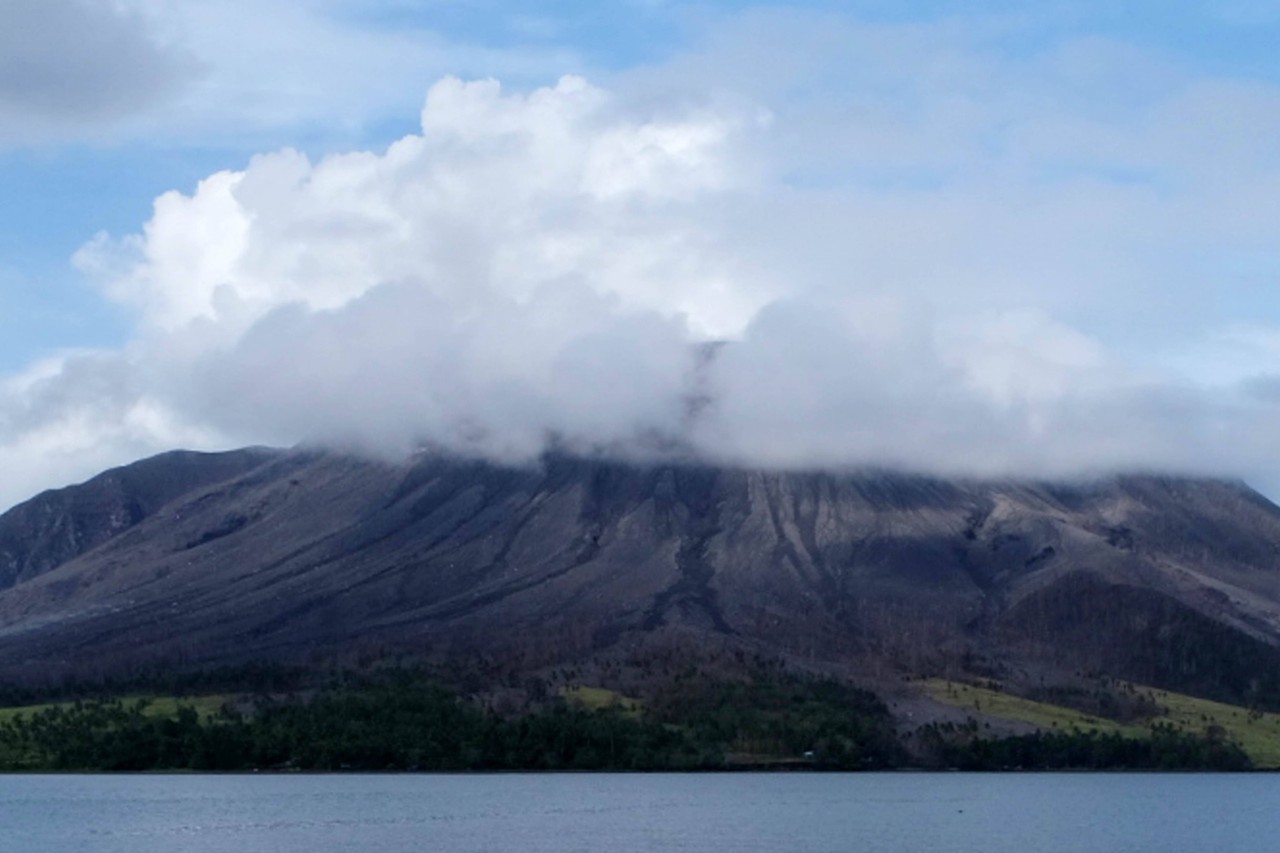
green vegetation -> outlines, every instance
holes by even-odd
[[[746,684],[699,681],[672,686],[652,711],[601,689],[571,690],[574,702],[554,700],[539,710],[508,718],[489,712],[417,674],[396,671],[319,691],[307,701],[263,701],[252,715],[242,715],[226,705],[211,715],[184,701],[88,700],[19,709],[0,724],[0,770],[294,769],[299,770],[441,770],[485,769],[596,770],[719,769],[732,766],[800,762],[810,766],[850,769],[894,766],[901,758],[886,709],[870,694],[829,683],[782,679]],[[580,707],[583,699],[598,703],[595,709]]]
[[[835,769],[880,769],[904,765],[906,756],[896,736],[888,711],[874,694],[829,681],[812,681],[791,677],[758,678],[750,681],[718,682],[684,676],[656,693],[649,704],[649,715],[669,725],[680,726],[699,744],[711,744],[722,750],[725,764],[743,766],[774,766],[786,764],[806,764]]]
[[[16,718],[24,716],[33,716],[61,706],[70,706],[72,702],[64,702],[60,703],[54,702],[19,706],[4,708],[0,708],[0,725],[11,722]]]
[[[1026,699],[994,689],[938,679],[930,679],[918,683],[927,696],[940,702],[994,718],[1027,723],[1043,729],[1068,731],[1075,730],[1083,732],[1094,731],[1100,734],[1115,734],[1131,737],[1144,737],[1149,730],[1141,726],[1122,724],[1078,711],[1068,707]]]
[[[200,713],[192,706],[180,706],[172,716],[154,713],[146,699],[129,702],[117,699],[47,705],[39,710],[21,709],[0,725],[0,768],[7,770],[137,770],[176,767],[213,768],[219,766],[206,760],[209,750],[217,750],[217,742],[203,736],[217,727],[201,721]]]
[[[206,720],[218,714],[233,697],[227,693],[203,696],[156,696],[142,695],[121,697],[119,701],[126,706],[141,703],[141,712],[144,716],[155,719],[175,719],[183,708],[193,709],[202,720]],[[19,717],[31,718],[55,708],[72,709],[77,703],[72,701],[64,701],[0,708],[0,725],[12,722]]]
[[[575,686],[541,697],[521,713],[500,714],[464,699],[418,672],[391,670],[359,676],[339,675],[325,685],[228,701],[230,694],[76,699],[0,710],[0,770],[508,770],[693,770],[794,767],[855,770],[915,765],[988,769],[1019,768],[1160,768],[1239,769],[1250,761],[1233,740],[1249,744],[1250,756],[1264,756],[1263,739],[1280,734],[1280,719],[1167,693],[1152,694],[1165,713],[1154,725],[1121,724],[1051,704],[1012,697],[996,689],[938,681],[923,684],[935,698],[985,714],[1035,723],[1045,730],[1021,737],[991,738],[974,723],[929,725],[900,740],[885,706],[873,694],[841,684],[762,670],[752,679],[714,679],[690,667],[640,701],[601,687]],[[1246,729],[1258,735],[1253,742],[1235,734]]]
[[[586,712],[561,706],[508,721],[465,702],[447,690],[421,679],[403,677],[327,691],[309,700],[265,705],[249,718],[227,708],[204,720],[192,706],[181,706],[173,717],[152,714],[146,701],[101,700],[51,706],[30,715],[18,714],[0,726],[0,769],[143,770],[168,769],[233,770],[256,768],[314,770],[586,769],[679,767],[694,763],[680,737],[659,725],[638,723],[615,712]]]
[[[1099,694],[1104,701],[1108,695],[1120,696],[1120,702],[1098,701],[1100,707],[1119,707],[1126,698],[1140,700],[1132,704],[1145,709],[1144,717],[1120,722],[1061,705],[1025,699],[996,689],[936,679],[919,682],[924,692],[935,700],[993,718],[1026,723],[1054,732],[1147,739],[1170,732],[1200,739],[1233,743],[1241,749],[1254,767],[1267,769],[1280,768],[1280,714],[1259,711],[1123,682],[1111,682]]]
[[[980,736],[976,721],[964,725],[930,723],[916,732],[917,746],[945,766],[965,770],[1065,769],[1160,769],[1242,770],[1251,767],[1248,758],[1238,745],[1217,738],[1201,737],[1180,732],[1165,724],[1156,724],[1144,738],[1127,737],[1117,732],[1101,733],[1097,731],[1039,732],[1021,736],[990,738]]]
[[[1139,687],[1137,689],[1147,692],[1163,710],[1163,722],[1185,732],[1205,732],[1238,743],[1256,767],[1271,769],[1280,768],[1280,714],[1248,709],[1170,692]]]
[[[631,717],[639,717],[643,712],[643,705],[639,701],[612,690],[599,687],[585,686],[564,687],[560,692],[561,696],[572,705],[594,711],[598,710],[615,709]]]

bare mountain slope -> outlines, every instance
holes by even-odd
[[[105,472],[78,486],[47,491],[0,516],[0,590],[31,578],[86,552],[152,515],[158,509],[186,492],[240,475],[263,463],[273,452],[264,449],[252,448],[228,453],[210,454],[176,451]]]
[[[26,504],[0,518],[0,555],[9,560],[0,593],[0,670],[13,675],[108,672],[143,664],[187,665],[269,658],[295,660],[358,649],[446,656],[481,652],[536,666],[566,661],[602,648],[631,647],[673,632],[722,644],[850,665],[872,661],[910,671],[969,666],[1010,670],[1090,669],[1242,701],[1280,689],[1280,510],[1238,482],[1127,476],[1078,485],[961,481],[882,473],[784,473],[666,465],[645,467],[552,456],[525,470],[429,456],[399,467],[323,452],[255,450],[209,457],[192,454],[158,456]]]

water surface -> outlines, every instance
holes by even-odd
[[[0,850],[30,853],[215,853],[383,853],[387,851],[568,851],[630,853],[657,851],[942,851],[994,853],[1036,851],[1250,851],[1276,848],[1280,777],[1265,775],[1061,774],[796,774],[669,775],[559,774],[455,775],[0,776]]]

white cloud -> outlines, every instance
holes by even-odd
[[[189,429],[223,441],[334,441],[398,454],[426,441],[505,458],[529,458],[551,438],[578,446],[629,446],[675,432],[683,421],[692,343],[739,332],[772,291],[736,262],[712,215],[740,185],[729,138],[742,126],[736,115],[686,110],[671,116],[642,115],[579,78],[566,77],[556,87],[505,95],[496,82],[446,79],[431,87],[419,133],[400,139],[381,152],[354,152],[312,161],[291,150],[255,157],[244,171],[211,175],[190,195],[162,195],[142,233],[116,240],[102,234],[79,252],[76,262],[113,297],[136,310],[141,332],[136,345],[111,361],[126,376],[109,391],[162,406]],[[69,399],[92,392],[67,377]]]
[[[1275,257],[1279,162],[1259,143],[1280,119],[1280,94],[1261,84],[1200,78],[1162,58],[1093,39],[1013,56],[992,33],[958,26],[867,27],[842,20],[749,15],[701,54],[617,79],[608,90],[573,77],[527,92],[446,77],[429,90],[420,130],[384,148],[312,159],[289,149],[254,157],[243,169],[210,175],[192,194],[166,193],[139,235],[95,239],[77,261],[140,319],[137,339],[127,351],[74,358],[6,390],[0,458],[48,441],[82,460],[190,439],[199,443],[331,441],[397,455],[422,442],[508,459],[533,456],[549,442],[646,454],[675,446],[716,460],[769,465],[887,465],[972,474],[1063,475],[1131,467],[1246,475],[1280,484],[1273,454],[1275,340],[1280,302],[1227,260]],[[691,421],[687,403],[694,390],[710,394],[710,405]],[[699,369],[700,343],[729,340]],[[1195,368],[1170,353],[1218,352]]]
[[[762,299],[733,267],[730,250],[705,251],[716,236],[698,220],[707,200],[733,187],[732,158],[724,145],[733,118],[710,114],[647,121],[618,113],[608,94],[572,76],[553,86],[522,95],[504,95],[496,81],[465,83],[449,77],[431,88],[423,116],[423,133],[398,140],[383,153],[361,152],[327,157],[315,164],[291,150],[256,157],[243,172],[222,172],[203,180],[192,196],[171,192],[157,199],[154,214],[140,237],[94,239],[76,258],[83,270],[100,275],[110,296],[134,306],[149,327],[176,330],[197,319],[229,324],[237,331],[278,306],[300,304],[314,311],[337,309],[383,283],[411,281],[462,311],[481,310],[493,297],[528,301],[543,289],[577,281],[589,290],[614,297],[623,308],[680,315],[705,335],[731,334],[745,323]]]
[[[0,490],[0,503],[11,503],[31,496],[40,490],[78,480],[111,466],[165,449],[190,446],[205,447],[221,444],[225,438],[172,412],[147,387],[147,371],[123,354],[80,352],[43,360],[0,384],[0,464],[7,474]]]

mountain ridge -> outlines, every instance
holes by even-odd
[[[403,653],[443,661],[487,657],[530,671],[604,653],[650,649],[674,638],[858,671],[871,667],[905,673],[988,672],[1015,678],[1088,670],[1239,702],[1280,699],[1280,575],[1280,509],[1240,482],[1131,474],[1074,483],[944,478],[886,472],[788,472],[604,461],[550,454],[526,468],[424,454],[401,465],[326,451],[252,449],[217,454],[167,454],[104,473],[82,484],[38,496],[0,516],[0,675],[29,679],[118,672],[144,666],[197,667],[259,659],[297,662]]]

